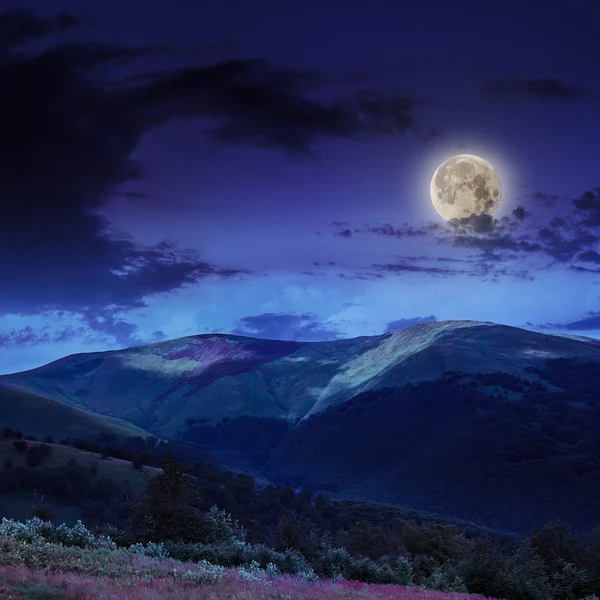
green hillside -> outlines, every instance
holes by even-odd
[[[148,437],[150,433],[132,424],[117,418],[97,414],[67,405],[44,395],[30,391],[8,384],[0,384],[0,428],[7,426],[25,431],[40,438],[50,434],[58,440],[69,437],[75,439],[79,438],[94,439],[100,434],[115,436],[120,439],[137,436]]]

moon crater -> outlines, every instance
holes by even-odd
[[[467,218],[473,215],[491,215],[498,209],[502,196],[502,186],[500,178],[496,170],[489,162],[475,155],[462,154],[451,157],[441,164],[435,172],[431,181],[430,192],[433,204],[439,214],[448,221],[455,219]]]

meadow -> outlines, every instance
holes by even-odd
[[[294,598],[469,598],[468,594],[508,600],[595,600],[600,591],[600,530],[583,537],[571,531],[568,525],[557,520],[526,535],[516,535],[381,504],[329,498],[326,494],[271,485],[259,488],[250,476],[228,472],[199,463],[189,466],[167,451],[164,459],[147,451],[155,442],[131,441],[136,450],[108,444],[97,454],[85,443],[37,439],[6,427],[0,445],[4,467],[0,474],[0,570],[0,598],[58,599],[63,598],[214,598]],[[61,508],[72,509],[69,525],[62,520]],[[20,496],[29,500],[18,507]]]

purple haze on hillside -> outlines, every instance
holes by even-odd
[[[266,340],[247,338],[234,339],[218,336],[206,338],[198,336],[190,339],[201,339],[201,344],[195,341],[191,343],[189,338],[183,347],[173,348],[165,348],[158,346],[152,350],[152,354],[159,356],[167,360],[176,360],[187,358],[196,362],[196,366],[187,371],[182,372],[180,377],[172,388],[158,395],[155,399],[155,404],[160,403],[164,397],[185,386],[192,386],[183,396],[188,397],[199,392],[201,388],[224,376],[233,376],[250,371],[255,368],[287,355],[304,346],[305,342]]]

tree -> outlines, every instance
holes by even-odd
[[[44,438],[44,442],[47,443],[51,444],[55,443],[54,441],[54,437],[51,435],[49,435]]]
[[[193,504],[200,500],[185,471],[185,466],[169,453],[160,465],[163,471],[148,482],[145,494],[132,505],[132,516],[129,522],[129,526],[140,538],[157,542],[169,540],[192,541],[197,541],[202,527],[202,520],[199,511]]]
[[[30,447],[27,452],[27,465],[33,468],[39,466],[46,458],[50,456],[52,452],[52,448],[45,444],[38,444]]]
[[[14,430],[13,433],[13,437],[17,439],[17,440],[21,440],[23,437],[23,432],[19,430]]]
[[[13,444],[17,452],[23,453],[27,450],[28,446],[27,442],[19,439],[19,440],[14,441]]]
[[[134,469],[140,470],[142,469],[144,464],[140,455],[136,453],[132,458],[131,462],[133,466]]]
[[[54,515],[50,507],[46,503],[41,503],[31,514],[32,517],[37,517],[44,521],[53,521]]]

